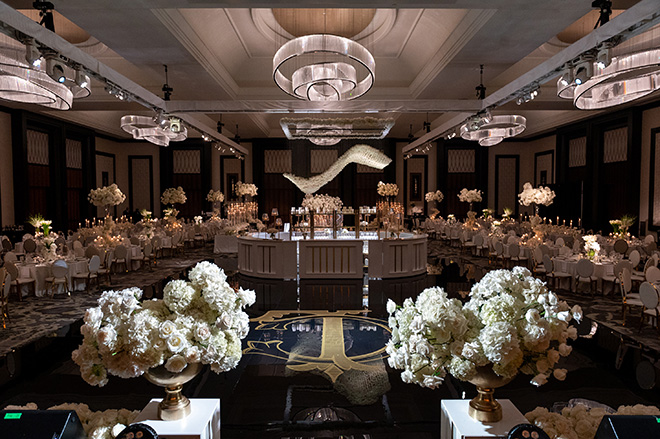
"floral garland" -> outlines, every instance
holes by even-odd
[[[168,283],[164,289],[162,300],[139,301],[143,292],[138,288],[104,292],[98,300],[98,307],[87,309],[81,331],[84,337],[82,344],[72,353],[72,358],[80,367],[82,378],[91,385],[104,386],[108,381],[108,374],[128,378],[140,376],[149,369],[162,365],[170,372],[179,373],[190,363],[209,364],[214,372],[218,373],[232,369],[237,365],[242,355],[241,340],[249,332],[249,319],[243,308],[255,302],[255,291],[239,289],[238,293],[227,284],[225,272],[214,264],[205,261],[197,264],[189,274],[190,281],[174,280]]]
[[[165,205],[182,204],[186,202],[187,198],[185,192],[181,186],[175,188],[169,188],[164,191],[161,197],[161,203]]]
[[[377,187],[377,191],[380,196],[397,196],[399,191],[399,189],[397,185],[393,183],[384,183],[381,181],[379,181]]]
[[[256,185],[249,183],[243,183],[239,180],[234,186],[234,190],[236,195],[240,197],[241,196],[256,196],[258,189]]]
[[[525,414],[525,417],[533,424],[544,430],[551,439],[593,439],[600,424],[603,417],[608,413],[605,408],[598,407],[590,408],[584,404],[577,403],[572,407],[566,407],[562,409],[561,413],[554,413],[543,407],[538,407],[532,411]],[[633,406],[620,406],[616,412],[610,414],[615,415],[645,415],[660,416],[660,408],[653,406],[645,406],[640,404]]]
[[[440,202],[444,199],[444,194],[439,190],[438,190],[434,192],[429,192],[425,194],[425,200],[428,202],[435,201],[439,203]]]
[[[461,202],[466,202],[470,203],[477,202],[482,202],[482,192],[477,189],[468,190],[467,188],[463,188],[457,196]]]
[[[208,193],[207,197],[207,201],[215,203],[216,202],[223,202],[225,198],[223,193],[220,190],[216,191],[212,189]]]
[[[459,380],[468,381],[476,375],[477,367],[488,366],[499,376],[510,378],[519,372],[534,376],[530,383],[539,386],[546,383],[550,375],[560,380],[565,378],[566,370],[555,367],[561,356],[568,356],[572,349],[565,341],[577,338],[577,328],[567,326],[570,319],[581,320],[582,312],[578,305],[571,309],[525,268],[516,266],[512,271],[496,270],[487,273],[481,281],[473,286],[468,303],[464,305],[457,299],[449,299],[443,288],[435,287],[424,290],[415,301],[408,297],[400,308],[392,300],[388,300],[387,307],[392,336],[386,347],[391,368],[403,369],[401,376],[404,382],[418,384],[423,387],[436,388],[448,372]]]
[[[125,201],[126,197],[118,187],[117,185],[113,183],[109,186],[91,190],[88,196],[89,201],[95,206],[100,207],[119,205]]]
[[[528,206],[532,204],[548,206],[552,204],[556,194],[548,187],[539,186],[538,188],[533,188],[530,182],[526,182],[523,186],[523,191],[518,195],[520,205]]]
[[[343,205],[342,201],[339,197],[335,197],[325,194],[319,194],[315,195],[307,194],[302,202],[302,207],[306,208],[311,211],[319,213],[330,213],[334,211],[340,211]]]
[[[79,419],[88,438],[93,439],[113,439],[117,436],[129,425],[134,422],[140,412],[125,409],[98,411],[90,411],[88,404],[65,403],[48,408],[47,410],[71,410],[75,411]],[[38,410],[37,404],[33,403],[29,403],[24,406],[9,405],[3,410]]]

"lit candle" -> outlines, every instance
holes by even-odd
[[[573,225],[573,221],[571,218],[570,222],[570,226],[572,229]]]
[[[578,227],[581,227],[581,218],[579,218],[578,221]]]
[[[559,225],[559,216],[557,216],[557,219],[556,224]]]

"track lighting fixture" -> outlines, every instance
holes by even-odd
[[[59,60],[58,56],[54,54],[50,54],[45,56],[46,60],[46,73],[54,80],[59,83],[63,83],[66,81],[65,68],[65,64]]]
[[[574,81],[576,85],[580,85],[584,83],[592,77],[593,73],[593,57],[587,57],[577,63],[574,69]]]
[[[596,67],[601,70],[605,68],[610,65],[611,61],[611,51],[609,46],[606,46],[599,49],[596,58]]]
[[[90,83],[90,79],[88,75],[83,72],[82,68],[78,67],[75,72],[75,83],[81,88],[88,88],[88,87]]]
[[[35,68],[40,68],[42,60],[40,52],[36,46],[34,40],[30,40],[25,43],[26,49],[26,53],[25,58],[29,65]]]

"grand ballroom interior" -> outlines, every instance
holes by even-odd
[[[647,418],[660,419],[660,250],[660,0],[413,0],[409,1],[193,0],[5,0],[0,3],[0,301],[0,437],[56,437],[50,430],[14,436],[50,423],[38,421],[46,409],[75,410],[84,430],[66,438],[128,438],[128,430],[147,423],[163,438],[433,438],[494,437],[607,438],[605,415],[622,437],[660,437]],[[515,424],[532,424],[537,436],[515,436]],[[625,415],[645,415],[634,428],[624,423]]]

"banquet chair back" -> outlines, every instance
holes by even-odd
[[[655,241],[651,241],[651,242],[645,244],[644,246],[644,250],[645,250],[647,254],[653,254],[658,249],[657,245]]]
[[[100,259],[98,255],[93,255],[90,259],[88,266],[88,268],[89,272],[94,274],[98,272],[100,268]]]
[[[593,262],[587,259],[582,259],[577,262],[576,269],[578,276],[582,278],[590,278],[593,274],[594,270],[594,266]]]
[[[641,260],[641,258],[640,254],[638,250],[632,250],[629,255],[629,259],[632,264],[634,270],[637,266],[638,266]]]
[[[83,247],[83,246],[81,242],[82,241],[76,240],[73,242],[73,246],[74,250],[77,249],[82,249]]]
[[[549,255],[550,253],[549,247],[547,245],[543,244],[542,244],[537,248],[541,248],[540,249],[544,256],[545,255]]]
[[[623,268],[621,275],[621,287],[622,297],[625,301],[632,288],[632,279],[631,272],[627,268]]]
[[[543,253],[540,248],[538,246],[534,249],[533,254],[534,261],[537,266],[543,264]]]
[[[133,236],[133,237],[130,238],[130,241],[132,245],[140,245],[140,241],[138,237]]]
[[[11,242],[6,238],[2,240],[2,249],[7,252],[11,251],[13,247]]]
[[[632,274],[632,264],[627,260],[622,260],[616,264],[615,265],[613,269],[614,274],[617,279],[620,279],[621,273],[624,268],[627,268]]]
[[[565,245],[562,245],[559,250],[559,254],[562,256],[567,256],[571,254],[571,249]]]
[[[648,282],[643,282],[640,286],[640,299],[643,305],[644,309],[642,317],[640,320],[640,331],[644,323],[644,318],[648,316],[652,323],[655,324],[660,330],[660,325],[658,325],[658,321],[659,311],[658,306],[660,303],[660,297],[656,285]]]
[[[124,269],[124,271],[128,271],[127,256],[128,252],[126,247],[123,245],[118,245],[114,251],[114,259],[113,263],[117,265],[117,266],[122,265]]]
[[[36,251],[36,246],[37,248],[35,241],[30,238],[27,238],[23,243],[23,247],[25,252],[28,253],[32,253]]]
[[[77,258],[81,258],[85,257],[85,252],[83,248],[81,247],[75,247],[74,245],[74,253]]]
[[[565,242],[563,238],[561,237],[560,237],[556,239],[555,244],[556,246],[561,247],[565,245]]]
[[[645,275],[649,268],[655,266],[655,261],[653,257],[649,257],[646,262],[644,266],[644,275]]]
[[[655,236],[651,234],[647,234],[645,237],[643,242],[646,244],[647,244],[651,242],[655,242]]]
[[[143,254],[142,267],[146,267],[148,264],[151,271],[152,268],[152,262],[151,257],[152,259],[153,248],[151,243],[147,243],[142,250]]]
[[[7,253],[6,253],[4,257],[4,259],[5,263],[10,262],[17,262],[18,260],[18,259],[15,253],[11,251]]]
[[[66,242],[66,240],[61,236],[55,240],[55,243],[58,247],[59,248],[63,247]]]
[[[628,245],[626,241],[622,239],[618,239],[614,244],[613,248],[617,253],[624,254],[626,253],[628,249]]]
[[[89,259],[93,257],[94,255],[98,255],[98,253],[97,249],[94,245],[90,245],[85,249],[84,256]]]
[[[647,271],[645,275],[647,283],[648,282],[654,283],[660,281],[660,269],[657,267],[650,267]]]

